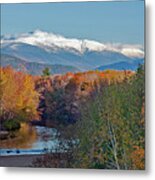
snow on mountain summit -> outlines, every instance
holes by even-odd
[[[38,30],[35,31],[30,33],[25,33],[18,35],[13,36],[9,35],[4,35],[6,36],[1,37],[1,43],[2,45],[12,43],[24,43],[36,46],[38,46],[48,51],[55,51],[64,50],[82,54],[86,51],[94,51],[98,52],[107,51],[111,51],[120,53],[128,57],[133,57],[142,58],[144,57],[144,53],[143,49],[144,48],[139,45],[130,45],[110,44],[103,44],[103,43],[91,40],[83,39],[70,38],[66,38],[63,36],[57,34],[45,32]]]

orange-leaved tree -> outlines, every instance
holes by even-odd
[[[16,71],[9,66],[2,68],[0,68],[0,100],[1,106],[0,113],[0,117],[2,121],[9,120],[17,119],[20,121],[27,121],[38,118],[38,114],[37,109],[39,101],[39,95],[35,90],[34,81],[32,76],[31,75]]]

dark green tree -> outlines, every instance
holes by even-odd
[[[42,71],[43,75],[44,76],[50,76],[50,69],[47,67]]]
[[[125,79],[123,82],[109,85],[103,85],[101,91],[97,92],[94,97],[90,98],[85,105],[81,107],[81,120],[76,123],[76,129],[74,126],[74,134],[77,134],[77,139],[79,140],[79,144],[73,153],[73,167],[90,168],[117,169],[144,169],[144,154],[143,154],[145,146],[144,137],[145,137],[144,116],[143,110],[144,106],[144,68],[140,66],[134,76],[129,79]]]

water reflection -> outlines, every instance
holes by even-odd
[[[19,148],[26,149],[31,148],[33,143],[37,140],[37,134],[35,128],[35,127],[30,126],[27,124],[23,124],[25,123],[21,124],[21,127],[19,131],[15,132],[14,131],[14,136],[16,137],[12,138],[9,138],[5,140],[1,140],[0,147],[1,149],[6,148],[10,149],[17,148],[17,149]]]
[[[3,155],[11,155],[18,154],[16,155],[27,154],[40,154],[48,152],[49,150],[53,150],[56,149],[59,143],[57,138],[56,140],[57,130],[53,128],[42,127],[40,126],[31,126],[27,124],[22,124],[20,129],[19,131],[15,133],[16,138],[10,138],[6,140],[2,140],[0,144],[0,154]]]

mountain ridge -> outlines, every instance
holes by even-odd
[[[106,51],[111,51],[120,53],[128,57],[133,57],[140,58],[144,57],[144,53],[143,48],[141,45],[122,44],[118,43],[117,44],[103,43],[97,41],[85,39],[67,38],[61,35],[57,34],[44,32],[45,31],[36,30],[36,31],[28,33],[23,33],[19,35],[3,35],[1,38],[1,44],[14,43],[24,43],[41,47],[48,51],[57,51],[60,49],[67,50],[72,52],[82,54],[86,52],[84,51],[95,51],[99,52]]]
[[[48,66],[57,65],[66,66],[70,66],[80,71],[86,71],[95,69],[101,66],[106,66],[117,63],[121,62],[125,62],[130,63],[130,62],[144,59],[144,54],[143,47],[139,45],[111,44],[104,44],[96,41],[84,39],[83,40],[74,38],[66,38],[63,36],[51,33],[39,31],[29,33],[25,33],[18,35],[6,35],[2,36],[1,41],[1,54],[4,55],[8,55],[25,61],[28,63],[38,63],[43,65],[41,66],[50,65]],[[3,57],[3,61],[5,61],[4,56]],[[136,68],[138,66],[135,64]]]
[[[144,62],[144,61],[142,58],[141,60],[137,60],[130,62],[121,62],[108,65],[102,66],[97,67],[96,69],[101,71],[109,69],[114,70],[129,70],[136,71],[139,65],[143,64]]]
[[[10,66],[19,71],[23,71],[24,70],[28,73],[34,75],[41,75],[44,69],[48,67],[51,74],[64,74],[68,72],[79,72],[79,69],[76,68],[71,66],[66,66],[55,64],[56,65],[44,64],[33,62],[28,62],[18,58],[8,55],[1,55],[1,66],[3,67]]]

